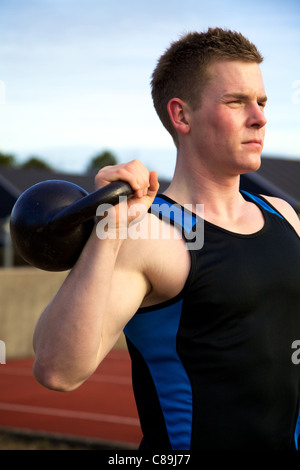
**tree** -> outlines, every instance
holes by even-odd
[[[40,158],[35,156],[31,156],[33,157],[29,157],[21,166],[21,168],[26,169],[38,169],[50,171],[53,171],[53,168],[47,163]]]
[[[0,166],[3,167],[13,167],[16,165],[16,161],[15,156],[11,154],[7,154],[0,152]]]
[[[90,162],[87,167],[87,172],[96,172],[100,170],[102,168],[106,166],[113,165],[117,164],[117,159],[115,155],[110,151],[106,150],[92,158]]]

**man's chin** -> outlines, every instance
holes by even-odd
[[[247,159],[247,162],[243,162],[243,166],[242,171],[240,174],[244,174],[253,172],[258,171],[261,165],[261,154],[259,155],[255,154],[257,155],[253,155]]]

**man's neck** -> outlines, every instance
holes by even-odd
[[[214,173],[202,164],[200,159],[198,160],[178,158],[173,178],[171,184],[165,192],[166,195],[181,205],[188,204],[192,204],[195,208],[197,204],[204,204],[206,214],[209,219],[226,219],[235,218],[240,211],[244,201],[239,190],[240,179],[239,175],[234,176],[230,176]]]

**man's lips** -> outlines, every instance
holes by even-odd
[[[252,140],[242,142],[242,144],[246,145],[259,146],[261,147],[263,143],[263,141],[259,139],[250,139]]]

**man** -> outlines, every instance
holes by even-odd
[[[216,28],[203,33],[191,33],[172,44],[159,61],[152,77],[152,92],[155,107],[164,125],[170,132],[177,148],[177,159],[174,177],[165,194],[155,199],[158,189],[157,174],[149,171],[138,161],[102,169],[96,177],[96,186],[101,187],[115,180],[128,181],[135,194],[112,211],[115,222],[113,235],[109,218],[106,235],[95,228],[78,261],[52,302],[47,306],[38,323],[34,338],[36,357],[34,369],[37,379],[48,387],[58,390],[72,390],[84,382],[102,361],[124,328],[132,361],[134,390],[144,436],[141,449],[157,450],[262,449],[295,449],[294,433],[299,407],[300,370],[291,360],[291,345],[300,335],[300,294],[298,280],[300,276],[300,222],[293,209],[284,201],[274,198],[263,198],[239,192],[239,175],[259,169],[266,122],[264,111],[267,100],[259,65],[263,59],[256,47],[240,34]],[[194,233],[199,240],[198,225],[204,230],[204,244],[188,243]],[[173,207],[189,216],[170,221]],[[154,227],[161,234],[167,225],[169,237],[152,237]],[[144,217],[136,221],[137,212],[131,209],[137,205],[144,208]],[[142,236],[129,236],[129,229],[138,225]],[[204,228],[202,214],[199,205],[204,205]]]

